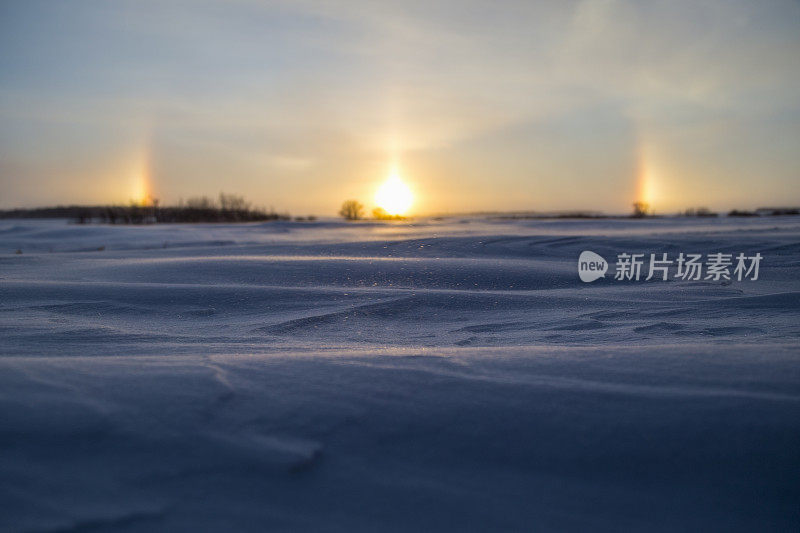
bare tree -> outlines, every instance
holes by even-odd
[[[245,200],[244,197],[231,194],[226,194],[222,192],[219,195],[219,204],[223,212],[224,211],[248,211],[251,207],[250,203]]]
[[[339,215],[347,220],[358,220],[362,218],[364,213],[364,208],[362,204],[355,200],[346,200],[342,205],[340,210]]]

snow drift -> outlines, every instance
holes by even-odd
[[[800,219],[711,220],[496,221],[467,218],[384,224],[335,222],[125,227],[68,225],[63,221],[1,221],[0,239],[0,529],[12,531],[152,530],[596,530],[651,529],[796,530],[800,520]],[[585,249],[610,258],[621,252],[760,252],[765,258],[756,282],[669,281],[581,283],[575,261]]]

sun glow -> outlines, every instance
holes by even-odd
[[[413,201],[413,196],[410,189],[400,178],[396,169],[391,172],[389,177],[380,187],[375,195],[375,202],[379,208],[385,209],[386,213],[393,216],[398,215],[405,215],[411,206]]]
[[[134,182],[131,195],[130,202],[143,206],[148,204],[151,200],[150,187],[148,176],[145,174],[139,174],[133,177]]]
[[[636,182],[636,200],[645,203],[652,209],[658,200],[658,182],[653,157],[652,149],[648,144],[643,144],[639,146],[638,167]]]
[[[129,196],[126,200],[137,205],[145,206],[152,202],[153,196],[150,154],[148,149],[144,149],[135,159],[132,166],[130,177],[130,189]]]

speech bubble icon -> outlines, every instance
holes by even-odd
[[[601,277],[603,277],[608,269],[608,262],[601,256],[591,251],[583,251],[580,255],[578,261],[578,271],[580,279],[584,282],[592,282]]]

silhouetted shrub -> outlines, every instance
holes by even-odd
[[[690,208],[685,210],[681,215],[688,217],[717,217],[718,214],[705,207],[700,207],[696,208]]]
[[[727,215],[727,216],[732,217],[753,217],[760,216],[756,213],[751,211],[737,210],[735,209],[730,211]]]
[[[759,215],[766,216],[791,216],[800,214],[800,208],[794,207],[764,207],[756,209],[756,213]]]
[[[406,217],[399,215],[393,215],[389,214],[386,210],[380,207],[376,207],[372,212],[373,218],[379,220],[405,220]]]
[[[646,202],[638,201],[633,204],[633,212],[631,216],[634,218],[642,218],[648,216],[649,211],[650,207]]]

